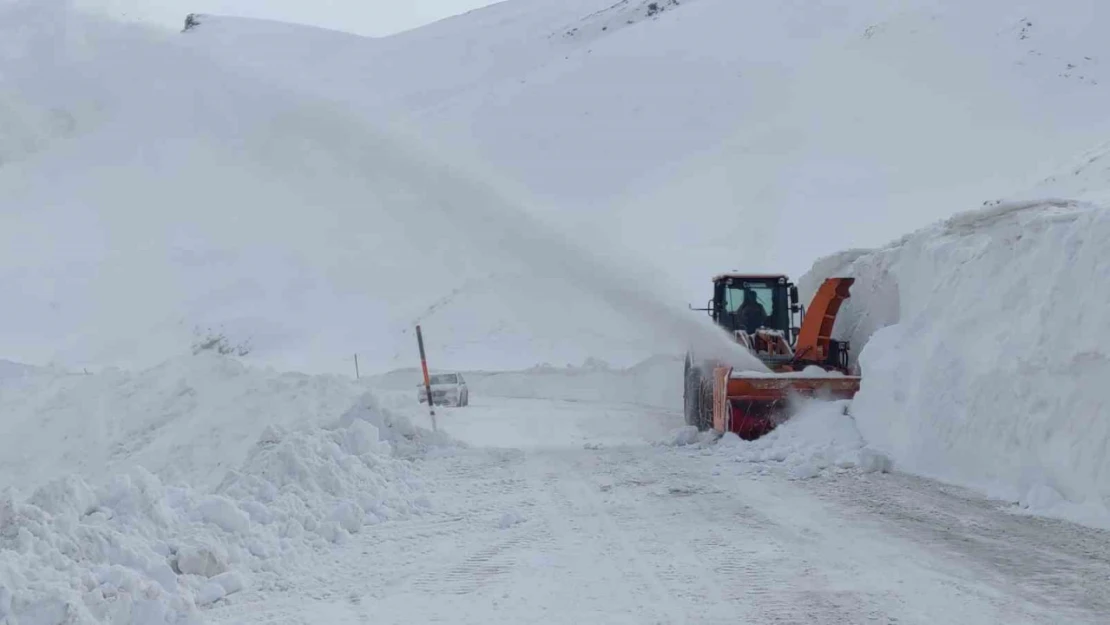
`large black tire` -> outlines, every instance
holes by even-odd
[[[691,360],[689,355],[686,356],[684,367],[684,417],[685,423],[689,426],[695,425],[696,421],[696,415],[698,411],[698,404],[700,397],[700,393],[696,392],[697,382],[696,378],[697,374],[691,364]]]
[[[684,373],[684,417],[687,425],[694,426],[700,431],[705,431],[711,428],[712,422],[712,381],[705,378],[702,367],[692,361],[692,358],[688,355],[686,359]]]

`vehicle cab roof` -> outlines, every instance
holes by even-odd
[[[712,282],[718,282],[729,278],[736,279],[763,280],[788,280],[787,275],[777,274],[766,274],[744,273],[724,273],[718,275],[713,278]]]

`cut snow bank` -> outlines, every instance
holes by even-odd
[[[958,216],[909,236],[883,249],[821,261],[801,283],[810,290],[825,276],[848,275],[856,277],[851,298],[842,311],[835,334],[852,341],[863,371],[863,387],[851,407],[860,431],[869,444],[891,455],[901,469],[985,490],[988,494],[1016,501],[1032,510],[1099,525],[1110,525],[1110,389],[1110,337],[1102,330],[1110,326],[1110,252],[1110,209],[1103,206],[1063,201],[1003,204]]]
[[[368,396],[338,420],[324,427],[307,425],[292,431],[278,426],[267,427],[237,470],[230,471],[214,490],[168,485],[146,469],[136,468],[96,489],[77,475],[54,480],[22,499],[9,489],[0,494],[0,622],[25,624],[68,623],[198,623],[199,609],[247,587],[278,590],[289,570],[312,558],[315,551],[346,540],[366,526],[419,513],[428,506],[406,462],[394,457],[394,451],[408,452],[447,442],[380,409]]]

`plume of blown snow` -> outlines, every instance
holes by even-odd
[[[363,368],[383,367],[391,355],[408,360],[412,342],[408,329],[429,307],[426,290],[412,288],[434,276],[445,294],[460,288],[470,299],[436,319],[445,328],[429,334],[434,347],[484,343],[491,335],[514,338],[485,353],[492,359],[566,344],[651,346],[641,357],[664,348],[718,354],[743,368],[760,366],[701,316],[675,305],[680,299],[652,272],[623,266],[526,214],[537,202],[477,166],[459,164],[477,158],[390,128],[358,106],[274,82],[137,27],[107,22],[66,10],[62,3],[17,2],[0,8],[0,70],[18,99],[16,124],[35,134],[16,148],[3,148],[12,160],[0,168],[0,184],[7,189],[0,245],[14,269],[0,271],[0,284],[25,296],[11,302],[4,340],[12,356],[25,361],[147,366],[189,348],[194,328],[219,328],[234,344],[250,340],[250,360],[302,371],[347,371],[350,346],[376,346],[364,355]],[[23,123],[56,110],[73,121],[63,138],[47,122]]]

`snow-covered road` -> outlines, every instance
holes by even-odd
[[[1110,533],[1016,514],[960,490],[896,474],[842,472],[798,481],[775,469],[739,462],[720,448],[650,446],[646,441],[675,424],[679,417],[626,406],[532,400],[477,399],[471,408],[440,411],[443,428],[474,446],[416,462],[416,470],[425,482],[435,511],[421,518],[369,527],[344,546],[320,555],[320,561],[288,588],[257,588],[229,598],[207,614],[212,621],[227,623],[898,623],[1101,623],[1110,611]]]

